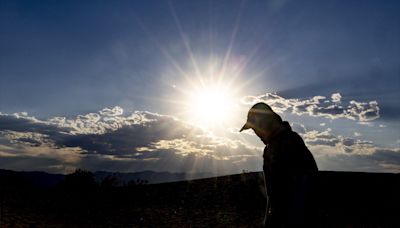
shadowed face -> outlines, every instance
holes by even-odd
[[[256,118],[254,122],[254,123],[251,128],[252,128],[256,135],[257,135],[265,144],[267,140],[271,133],[271,129],[269,128],[272,126],[268,126],[267,121],[262,119]]]

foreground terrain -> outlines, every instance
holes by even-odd
[[[111,177],[100,182],[95,182],[89,172],[83,172],[65,177],[48,175],[33,178],[29,175],[8,171],[1,171],[0,176],[1,196],[0,227],[259,227],[263,219],[265,208],[265,203],[262,173],[248,173],[187,181],[156,184],[149,184],[144,180],[121,185]],[[330,172],[322,171],[319,176],[318,213],[316,219],[320,227],[400,227],[399,215],[400,209],[400,175],[396,174],[353,173],[347,172]]]

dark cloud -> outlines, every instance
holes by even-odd
[[[68,130],[63,128],[64,127],[52,125],[44,121],[37,120],[36,118],[26,115],[28,114],[23,112],[21,113],[15,113],[10,115],[8,114],[4,114],[0,112],[0,131],[6,130],[20,132],[32,132],[46,134],[53,134],[56,132],[62,132]]]
[[[58,159],[42,156],[44,157],[26,156],[16,156],[10,157],[4,156],[0,156],[0,166],[2,169],[6,169],[24,171],[28,171],[45,170],[51,172],[60,172],[60,170],[65,170],[65,161]],[[71,169],[67,171],[72,171]]]

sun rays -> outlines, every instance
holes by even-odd
[[[183,151],[182,160],[176,162],[183,166],[185,159],[191,159],[190,167],[185,168],[193,172],[200,169],[205,165],[215,173],[223,173],[228,170],[230,166],[235,166],[240,163],[246,163],[258,156],[258,151],[248,140],[250,136],[236,134],[245,119],[249,107],[241,102],[241,98],[248,94],[248,91],[260,77],[265,76],[265,69],[261,71],[257,68],[248,69],[254,62],[257,53],[263,44],[258,42],[251,51],[244,53],[237,50],[236,41],[241,21],[241,15],[244,5],[244,0],[237,11],[236,19],[232,21],[232,30],[227,35],[226,43],[213,43],[215,35],[210,27],[209,42],[196,42],[196,37],[192,37],[185,31],[186,29],[172,3],[168,1],[172,20],[175,24],[175,31],[178,36],[172,43],[168,39],[162,40],[149,28],[137,18],[139,24],[150,40],[156,45],[165,61],[160,71],[160,78],[165,87],[159,91],[156,97],[145,97],[166,107],[169,115],[176,117],[183,123],[190,125],[182,140],[170,140],[156,142],[153,146],[159,149]],[[179,129],[172,128],[168,130],[171,135],[179,133]],[[245,151],[249,152],[245,155],[241,154]],[[258,170],[257,166],[250,169]],[[218,143],[212,142],[219,139]]]

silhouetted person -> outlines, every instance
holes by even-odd
[[[299,135],[293,131],[287,121],[282,121],[281,117],[272,110],[271,107],[264,103],[257,103],[249,110],[246,124],[242,128],[240,131],[247,129],[253,129],[255,133],[263,142],[266,146],[263,155],[264,161],[263,168],[267,191],[268,199],[266,214],[266,221],[264,221],[266,227],[314,227],[316,222],[315,207],[315,185],[318,169],[315,160]]]

